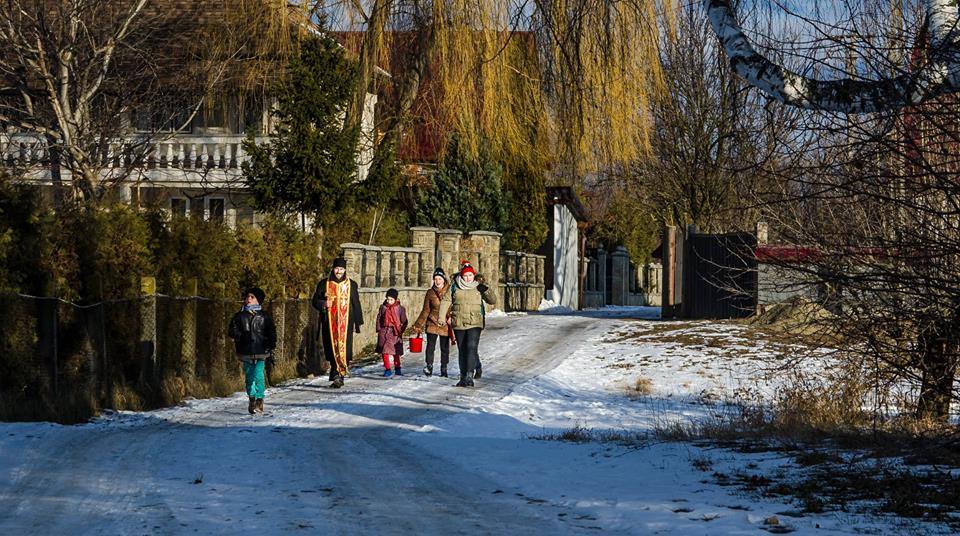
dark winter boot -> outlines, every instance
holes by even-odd
[[[465,377],[464,379],[462,376],[455,386],[458,387],[465,387],[467,386]]]
[[[253,415],[256,411],[257,407],[257,399],[254,397],[249,397],[248,410],[249,414]]]
[[[472,378],[467,377],[464,381],[465,383],[464,387],[474,387],[474,382]]]
[[[423,370],[424,375],[429,376],[431,376],[433,371],[432,368],[432,366],[428,365],[424,367]]]
[[[260,398],[259,397],[256,401],[256,406],[255,411],[259,413],[263,413],[264,411],[264,399]]]
[[[441,377],[448,377],[447,368],[445,365],[441,365],[440,374]]]
[[[475,369],[473,377],[475,379],[480,379],[482,375],[482,370],[479,366]]]
[[[331,385],[332,388],[339,388],[343,387],[344,383],[344,382],[343,378],[338,375],[335,375]]]
[[[402,376],[402,369],[400,365],[397,365],[395,368],[395,375],[400,376]]]

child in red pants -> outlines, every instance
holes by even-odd
[[[378,337],[376,351],[383,356],[385,372],[383,377],[390,377],[394,374],[402,376],[401,359],[403,352],[403,334],[407,327],[408,321],[405,309],[398,300],[398,291],[392,287],[386,294],[386,299],[379,310],[376,322]],[[391,371],[391,358],[393,367]]]

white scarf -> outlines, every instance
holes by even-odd
[[[471,283],[467,283],[458,275],[455,279],[456,284],[458,289],[465,290],[471,290],[476,289],[479,284],[479,282],[475,280]]]

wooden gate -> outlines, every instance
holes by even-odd
[[[668,229],[664,236],[664,317],[675,317],[697,319],[743,318],[752,314],[756,311],[757,266],[754,252],[757,244],[756,236],[750,233],[701,234],[690,228],[687,233],[676,233],[674,229]],[[667,294],[671,288],[672,302],[667,302]]]

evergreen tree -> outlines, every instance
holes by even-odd
[[[545,207],[546,195],[544,174],[528,165],[521,165],[506,176],[505,184],[509,197],[509,223],[504,242],[507,248],[518,251],[533,252],[540,248],[546,239],[549,231]]]
[[[343,118],[357,80],[357,65],[346,58],[342,49],[331,38],[311,36],[303,41],[298,55],[292,60],[285,78],[278,88],[278,103],[272,113],[279,123],[269,143],[256,145],[251,135],[244,143],[244,149],[251,157],[242,167],[249,188],[253,191],[258,209],[280,213],[302,212],[314,215],[319,224],[328,225],[358,201],[358,189],[354,183],[357,171],[358,126],[344,126]]]
[[[454,137],[433,179],[432,185],[421,192],[414,213],[415,224],[467,230],[507,231],[507,212],[509,200],[504,194],[502,186],[502,169],[488,158],[483,151],[476,159]]]

